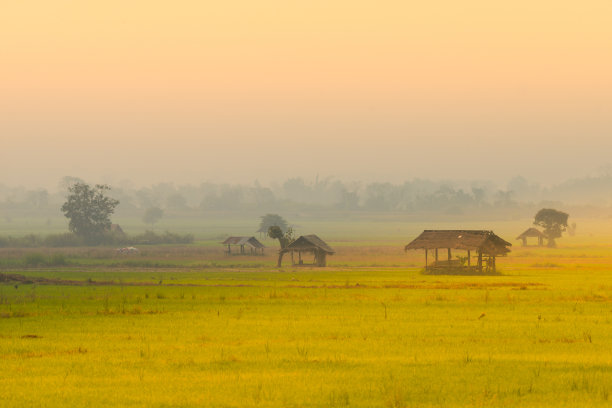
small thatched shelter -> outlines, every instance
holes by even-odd
[[[546,237],[544,233],[535,228],[531,227],[532,228],[529,228],[521,234],[515,239],[520,240],[522,240],[522,245],[524,246],[528,246],[527,239],[528,238],[537,238],[538,242],[537,246],[543,246],[544,244],[544,240]]]
[[[497,256],[504,256],[511,251],[508,247],[513,245],[496,235],[491,231],[480,230],[426,230],[414,240],[405,247],[405,251],[412,249],[425,249],[425,270],[448,268],[472,270],[480,272],[495,273],[496,269],[495,260]],[[456,257],[459,259],[452,259],[452,250],[460,250],[467,251],[467,257]],[[447,249],[448,255],[448,260],[439,260],[438,253],[440,249]],[[430,250],[434,251],[435,261],[430,265],[428,261],[428,254]],[[476,266],[471,265],[472,252],[476,252],[477,262]]]
[[[109,231],[113,234],[120,235],[125,235],[124,231],[123,230],[120,226],[121,225],[117,224],[113,223],[114,224],[111,224],[108,230]]]
[[[297,265],[304,265],[302,258],[302,253],[311,253],[315,256],[312,265],[323,267],[326,266],[326,256],[336,253],[335,251],[316,235],[305,235],[298,238],[293,242],[279,251],[278,265],[280,268],[283,255],[287,253],[291,253],[292,260],[292,264],[295,265],[293,253],[298,252],[298,261]]]
[[[261,243],[254,237],[249,237],[239,236],[237,237],[230,237],[225,240],[222,244],[227,246],[227,253],[230,254],[232,253],[231,248],[233,246],[239,247],[239,254],[246,254],[245,247],[249,247],[251,254],[257,254],[259,253],[263,255],[265,246]]]

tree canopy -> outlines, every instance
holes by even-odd
[[[563,232],[565,231],[568,225],[567,223],[569,214],[555,209],[541,209],[535,216],[534,221],[534,225],[540,226],[544,229],[544,233],[548,239],[548,247],[555,247],[556,245],[555,239],[561,237]]]
[[[109,185],[96,185],[92,188],[86,183],[78,182],[68,187],[69,194],[66,202],[62,205],[61,210],[69,220],[69,229],[88,243],[99,243],[105,231],[109,231],[111,224],[110,217],[114,212],[115,207],[119,204],[118,200],[106,196],[106,192],[110,190]]]
[[[259,228],[257,232],[268,233],[270,228],[274,226],[279,227],[283,233],[287,232],[288,228],[289,228],[286,220],[281,216],[277,214],[268,214],[261,216],[261,220]]]
[[[268,236],[274,239],[278,239],[282,250],[295,240],[293,229],[289,227],[286,232],[283,232],[280,227],[276,226],[271,226],[268,230]]]
[[[152,226],[156,223],[162,218],[164,214],[164,210],[158,207],[149,207],[145,212],[142,219],[145,223],[149,224]]]

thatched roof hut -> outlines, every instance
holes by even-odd
[[[495,272],[495,258],[498,256],[504,256],[511,251],[509,248],[512,244],[502,239],[491,231],[483,230],[425,230],[414,240],[405,246],[405,251],[412,249],[424,249],[426,257],[426,269],[430,268],[427,262],[428,251],[433,250],[435,254],[435,263],[431,266],[436,267],[465,267],[483,272],[483,258],[485,256],[486,270],[490,272]],[[463,265],[462,260],[453,260],[451,250],[467,250],[467,265]],[[445,261],[440,261],[438,257],[438,249],[447,249],[449,258]],[[471,264],[471,252],[476,251],[478,258],[477,266],[473,268]]]
[[[245,254],[245,247],[249,247],[251,254],[258,253],[259,250],[262,255],[265,247],[266,246],[261,243],[254,237],[237,236],[227,238],[222,244],[227,246],[227,253],[231,255],[231,247],[236,246],[240,248],[239,253],[241,254]]]
[[[538,246],[543,246],[546,236],[544,233],[537,229],[533,227],[529,228],[521,234],[515,239],[520,240],[522,240],[522,244],[523,246],[527,246],[527,238],[537,238],[538,240]]]
[[[280,250],[279,254],[278,265],[280,267],[282,262],[282,258],[285,253],[291,253],[293,259],[293,255],[296,251],[298,254],[298,265],[303,265],[302,252],[314,254],[314,260],[313,265],[324,267],[326,264],[326,256],[336,253],[329,245],[316,235],[309,235],[301,236],[286,247]]]

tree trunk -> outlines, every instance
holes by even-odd
[[[282,259],[284,254],[285,253],[281,252],[280,251],[278,260],[277,264],[277,268],[278,267],[280,268],[282,263]]]

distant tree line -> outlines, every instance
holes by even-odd
[[[283,182],[264,186],[257,182],[247,185],[205,182],[198,185],[179,185],[171,183],[160,183],[141,188],[114,186],[107,194],[111,199],[120,201],[121,205],[116,208],[116,215],[135,215],[145,223],[152,226],[161,219],[183,213],[199,213],[213,211],[243,211],[247,210],[277,212],[314,210],[360,211],[430,213],[455,215],[514,209],[527,206],[531,208],[564,204],[596,205],[600,207],[611,207],[612,175],[605,174],[600,176],[572,180],[550,187],[543,187],[522,177],[516,177],[501,188],[490,182],[477,181],[467,182],[414,179],[402,183],[374,182],[370,183],[348,182],[327,178],[308,181],[303,178],[290,178]],[[51,192],[45,189],[29,189],[0,185],[0,222],[11,222],[12,217],[27,214],[54,216],[60,215],[59,209],[66,200],[69,186],[81,180],[69,176],[60,182],[58,191]]]

